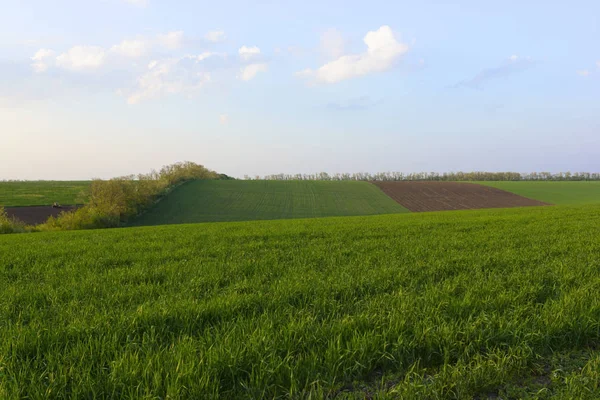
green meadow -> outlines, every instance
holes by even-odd
[[[12,181],[8,182],[0,182],[0,206],[8,207],[17,206],[28,206],[51,205],[55,202],[66,205],[82,204],[85,201],[83,195],[91,183],[91,181]]]
[[[418,399],[523,398],[600,399],[600,206],[558,206],[536,208],[203,224],[8,235],[0,236],[0,398],[145,398],[149,399],[184,398],[369,398]]]
[[[408,211],[386,195],[377,187],[367,182],[347,181],[283,181],[199,180],[187,183],[176,189],[161,201],[152,209],[133,222],[133,226],[207,222],[282,219],[403,213]]]

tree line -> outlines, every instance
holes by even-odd
[[[336,181],[600,181],[600,173],[580,172],[561,172],[557,173],[543,172],[522,173],[516,172],[450,172],[446,173],[428,172],[409,173],[397,172],[363,173],[365,172],[353,173],[343,173],[329,174],[325,172],[310,174],[279,174],[267,175],[263,177],[257,176],[251,177],[247,175],[243,179],[250,180],[313,180]]]

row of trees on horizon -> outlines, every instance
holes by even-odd
[[[362,172],[356,173],[343,173],[329,174],[325,172],[310,174],[279,174],[267,175],[263,177],[258,176],[252,177],[246,175],[243,179],[250,180],[313,180],[336,181],[600,181],[600,173],[580,172],[561,172],[557,173],[543,172],[522,173],[516,172],[477,172],[450,172],[446,173],[428,172],[409,173],[397,172],[383,172],[371,174]]]

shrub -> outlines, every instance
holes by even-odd
[[[94,179],[90,186],[88,196],[88,203],[83,207],[71,212],[64,212],[55,218],[51,217],[46,223],[38,226],[38,230],[72,230],[117,227],[131,218],[144,212],[163,196],[177,186],[188,181],[198,179],[220,179],[219,174],[193,162],[182,162],[163,167],[159,172],[153,171],[148,174],[133,175],[105,180]]]
[[[6,212],[4,208],[0,205],[0,234],[15,233],[20,233],[25,232],[28,230],[26,225],[14,218],[9,217]]]

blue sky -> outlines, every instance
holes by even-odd
[[[600,3],[596,1],[416,1],[262,1],[68,0],[44,1],[24,0],[3,5],[0,21],[0,179],[84,179],[144,172],[175,161],[190,160],[237,177],[275,173],[486,170],[537,171],[599,171],[600,146]]]

